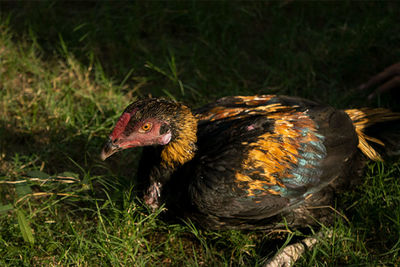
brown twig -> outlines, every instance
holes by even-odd
[[[9,181],[5,180],[6,181],[0,181],[0,184],[18,184],[32,181],[37,182],[41,182],[43,183],[50,182],[54,181],[62,183],[75,183],[80,181],[79,179],[72,177],[57,176],[55,177],[45,179],[37,178],[28,178],[24,180]]]

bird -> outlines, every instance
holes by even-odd
[[[333,215],[332,207],[336,196],[359,183],[362,169],[368,159],[377,161],[382,160],[379,149],[384,146],[380,133],[381,126],[400,119],[400,114],[383,108],[366,108],[339,110],[325,104],[297,97],[278,95],[257,95],[253,96],[228,96],[193,110],[183,103],[161,98],[149,98],[136,101],[129,105],[118,119],[101,152],[101,159],[105,160],[116,152],[129,148],[144,147],[136,178],[144,184],[143,199],[145,204],[154,210],[162,206],[175,217],[188,218],[204,228],[213,230],[236,229],[275,229],[289,226],[295,228],[329,222]],[[367,132],[375,127],[379,131],[372,131],[376,136],[369,136]]]

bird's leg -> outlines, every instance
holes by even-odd
[[[264,267],[286,267],[293,266],[294,264],[301,256],[307,249],[311,249],[318,241],[318,239],[325,235],[330,238],[332,234],[329,232],[327,235],[321,232],[320,232],[315,235],[304,239],[300,242],[290,245],[286,247],[275,255],[272,259],[270,259]]]
[[[162,186],[160,182],[154,181],[153,181],[147,190],[147,192],[144,197],[144,200],[147,205],[151,207],[154,212],[160,205],[159,200],[159,199],[161,195],[161,190]]]
[[[400,88],[400,61],[399,63],[394,64],[383,70],[383,71],[369,79],[369,81],[363,84],[358,87],[359,90],[367,90],[378,86],[378,88],[373,91],[368,97],[370,100],[375,97],[379,94],[389,91],[395,88]]]

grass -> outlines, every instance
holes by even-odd
[[[370,103],[365,102],[367,92],[361,94],[352,89],[400,57],[400,39],[399,10],[395,2],[335,3],[256,2],[252,3],[206,2],[88,3],[62,3],[55,1],[37,2],[0,2],[0,266],[41,265],[128,265],[261,265],[286,243],[308,235],[300,232],[268,233],[248,231],[206,231],[188,221],[168,223],[149,211],[134,194],[135,184],[134,175],[140,155],[140,150],[126,150],[105,163],[98,159],[101,146],[116,120],[126,105],[137,98],[150,95],[174,98],[196,107],[226,95],[273,93],[295,95],[321,101],[339,108],[363,106],[384,106],[399,110],[398,100],[390,93]],[[337,199],[337,208],[349,221],[338,215],[332,226],[323,227],[324,231],[332,231],[332,237],[324,239],[301,259],[299,266],[332,265],[400,265],[400,160],[395,158],[382,163],[370,163],[365,171],[363,183]]]

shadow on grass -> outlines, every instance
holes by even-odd
[[[120,81],[126,81],[138,94],[158,96],[168,94],[184,100],[196,107],[210,99],[227,95],[272,93],[296,95],[326,102],[339,107],[345,107],[355,103],[363,104],[365,98],[358,92],[349,94],[348,88],[353,88],[363,82],[371,75],[392,63],[399,51],[396,45],[400,39],[395,3],[380,4],[376,3],[301,3],[291,2],[279,3],[255,2],[238,5],[224,1],[211,3],[195,2],[151,2],[141,3],[119,2],[111,4],[107,2],[95,2],[73,3],[53,1],[37,2],[2,2],[2,17],[10,16],[9,25],[17,38],[27,35],[41,50],[46,58],[71,53],[84,64],[98,60],[108,76]]]

